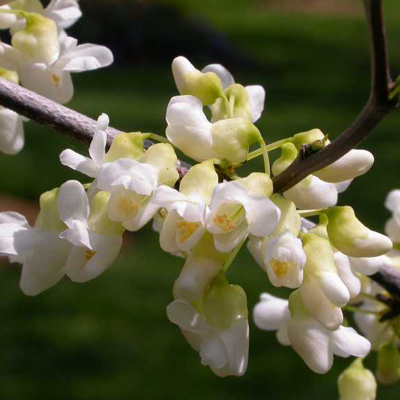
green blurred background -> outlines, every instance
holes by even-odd
[[[117,62],[110,68],[74,77],[76,96],[69,106],[96,119],[101,112],[108,112],[113,126],[123,130],[163,133],[165,129],[165,110],[170,97],[176,94],[169,63],[175,55],[186,55],[198,68],[212,62],[223,63],[241,84],[262,84],[267,90],[266,110],[258,125],[268,142],[317,127],[334,137],[352,122],[369,95],[369,58],[368,37],[360,0],[315,1],[311,0],[231,0],[97,1],[81,0],[85,16],[70,33],[85,41],[106,44],[113,49]],[[199,356],[188,345],[177,328],[166,319],[165,307],[172,300],[171,287],[183,264],[182,260],[163,254],[159,248],[157,235],[148,227],[138,233],[129,235],[123,254],[109,271],[94,281],[80,286],[66,280],[34,299],[23,296],[18,287],[20,268],[2,261],[0,289],[0,399],[89,400],[118,399],[322,399],[337,399],[336,378],[350,361],[336,358],[332,371],[322,377],[312,373],[292,350],[278,345],[273,333],[259,331],[252,322],[249,366],[245,377],[219,379],[199,363]],[[68,147],[84,153],[87,149],[33,123],[26,125],[26,148],[16,157],[0,156],[1,210],[23,210],[33,216],[37,199],[41,192],[60,185],[64,180],[83,178],[58,164],[58,153]],[[374,229],[382,230],[389,213],[382,207],[386,192],[400,186],[400,114],[394,111],[361,146],[375,154],[375,165],[369,174],[356,180],[347,192],[341,196],[340,203],[355,207],[359,218]],[[277,291],[269,285],[267,277],[244,250],[229,271],[229,280],[247,290],[250,311],[264,290],[285,297],[286,291]],[[397,0],[386,0],[385,8],[393,74],[400,72],[400,6]],[[400,388],[379,388],[379,399],[400,399]],[[374,369],[373,355],[367,363]],[[254,168],[261,168],[261,163],[254,162]]]

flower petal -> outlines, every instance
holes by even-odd
[[[265,91],[263,87],[259,85],[253,85],[251,86],[246,86],[245,88],[247,93],[249,97],[250,105],[251,105],[252,117],[253,122],[255,122],[260,118],[262,113],[264,109],[265,95]]]
[[[70,168],[78,171],[82,173],[87,176],[94,178],[99,174],[99,169],[95,162],[90,158],[81,155],[70,149],[68,149],[63,151],[60,155],[60,160],[61,164]]]
[[[14,155],[18,153],[24,146],[24,130],[23,126],[22,117],[13,111],[8,109],[4,108],[0,110],[0,151],[6,154],[10,155]]]
[[[365,357],[369,352],[371,348],[371,343],[366,339],[362,336],[357,333],[353,328],[341,326],[336,330],[332,332],[333,348],[333,352],[337,355],[343,357],[347,357],[351,355],[357,357]]]
[[[231,85],[235,83],[234,79],[232,75],[225,67],[220,64],[210,64],[203,68],[201,72],[205,73],[209,72],[213,72],[214,73],[220,78],[222,85],[223,89],[227,88]]]
[[[253,318],[255,323],[258,328],[269,331],[278,330],[283,326],[287,325],[290,319],[290,314],[288,306],[288,301],[283,299],[278,298],[267,293],[263,293],[260,298],[260,302],[255,306],[253,313]]]
[[[85,190],[80,182],[71,180],[63,184],[60,188],[58,196],[58,200],[59,216],[70,229],[75,229],[75,222],[78,221],[85,227],[87,227],[87,221],[89,216],[90,210],[89,202]]]

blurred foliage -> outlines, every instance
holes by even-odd
[[[324,376],[314,375],[291,349],[278,345],[273,333],[260,331],[251,323],[251,341],[248,371],[244,377],[219,379],[200,364],[198,355],[188,345],[177,328],[168,322],[164,309],[172,299],[171,291],[173,282],[184,262],[162,253],[158,246],[156,234],[148,226],[144,231],[129,235],[130,242],[116,264],[101,277],[85,285],[74,284],[66,280],[49,291],[35,298],[23,297],[18,288],[19,266],[2,268],[0,313],[3,323],[0,332],[0,398],[10,400],[40,400],[167,399],[292,399],[337,399],[336,378],[350,361],[336,358],[333,370]],[[262,84],[267,90],[266,112],[258,124],[268,142],[317,126],[333,138],[352,122],[369,95],[369,55],[366,25],[362,15],[298,14],[270,11],[261,0],[179,0],[149,1],[85,0],[80,3],[87,13],[75,30],[82,43],[88,37],[96,43],[118,42],[117,54],[126,54],[108,69],[75,76],[76,96],[70,107],[95,118],[103,111],[110,115],[112,125],[126,131],[138,130],[162,134],[165,129],[165,112],[168,101],[176,92],[168,65],[174,55],[185,54],[199,67],[209,62],[223,62],[242,84]],[[67,146],[86,154],[86,148],[30,122],[26,127],[27,145],[19,157],[0,156],[1,191],[35,200],[41,192],[60,185],[63,180],[83,177],[59,165],[58,154]],[[373,228],[381,230],[388,215],[382,204],[389,189],[399,187],[400,148],[399,141],[400,115],[394,111],[362,145],[374,153],[377,162],[369,174],[356,180],[339,201],[354,206],[360,219]],[[260,293],[267,290],[282,297],[284,291],[271,288],[266,276],[244,250],[229,271],[229,279],[247,291],[250,310],[254,305]],[[395,0],[387,0],[386,7],[393,73],[400,72],[400,49],[395,44],[400,42],[400,5]],[[399,399],[399,388],[380,388],[379,400]],[[217,44],[209,40],[213,32],[217,33]],[[154,12],[140,22],[147,9]],[[167,47],[162,56],[151,55]],[[250,165],[261,170],[261,161]]]

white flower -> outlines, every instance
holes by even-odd
[[[253,122],[256,122],[260,117],[262,113],[264,108],[265,96],[265,91],[263,87],[259,85],[253,85],[245,87],[248,97],[252,119]],[[225,67],[220,64],[211,64],[202,69],[202,73],[212,72],[216,74],[221,80],[222,86],[224,90],[235,84],[235,80],[229,71]]]
[[[221,160],[225,159],[234,164],[240,163],[246,160],[250,145],[261,141],[261,136],[257,128],[245,117],[241,117],[221,120],[212,124],[208,120],[203,111],[203,106],[200,100],[193,96],[187,95],[173,97],[168,104],[166,120],[168,124],[166,131],[167,138],[171,143],[189,157],[199,162],[214,158]]]
[[[229,252],[239,244],[249,233],[256,236],[265,237],[272,233],[278,225],[280,217],[280,211],[267,196],[253,194],[248,190],[244,184],[238,181],[220,183],[215,189],[210,204],[210,212],[207,218],[206,226],[208,231],[214,234],[214,241],[216,249],[222,252]]]
[[[72,99],[74,91],[72,80],[70,74],[93,70],[108,66],[113,63],[113,56],[110,50],[106,47],[92,44],[87,44],[79,45],[76,39],[67,36],[60,44],[60,54],[58,58],[54,63],[47,65],[42,63],[30,64],[22,63],[18,70],[22,85],[27,88],[48,98],[63,104],[67,103]]]
[[[286,301],[264,293],[261,298],[261,302],[257,304],[254,312],[256,324],[262,329],[271,330],[279,329],[279,333],[278,340],[285,345],[291,345],[300,356],[310,369],[317,373],[323,374],[329,371],[333,364],[333,354],[342,357],[347,357],[351,355],[358,357],[365,357],[370,350],[370,342],[358,334],[353,328],[340,326],[334,330],[328,330],[316,321],[307,310],[302,302],[299,292],[297,291],[291,295],[289,303],[289,311]],[[288,311],[291,314],[289,319]]]
[[[64,150],[60,155],[60,160],[62,164],[80,172],[90,177],[95,178],[97,177],[100,170],[104,163],[107,135],[105,131],[107,130],[109,123],[109,119],[107,115],[103,113],[98,119],[95,133],[93,136],[89,149],[90,158],[81,155],[70,149]]]
[[[205,231],[205,223],[207,211],[207,206],[210,202],[213,190],[218,183],[218,177],[211,160],[209,160],[190,168],[189,172],[184,176],[180,184],[179,192],[167,186],[162,186],[158,187],[154,194],[153,201],[161,207],[165,208],[168,213],[163,224],[160,236],[160,244],[163,250],[173,254],[181,252],[188,252],[200,239]]]
[[[77,40],[66,36],[60,44],[60,52],[56,59],[50,63],[36,62],[31,62],[23,57],[19,51],[4,43],[0,43],[0,53],[2,56],[0,62],[0,66],[7,69],[18,72],[22,86],[46,97],[62,104],[69,102],[73,96],[74,90],[71,77],[71,73],[89,71],[108,66],[113,62],[113,56],[110,50],[103,46],[89,44],[77,45]]]
[[[331,246],[327,239],[311,234],[304,234],[302,237],[304,251],[306,255],[306,263],[304,271],[304,280],[299,290],[303,303],[316,320],[328,329],[332,330],[336,329],[342,324],[343,318],[343,314],[341,308],[347,304],[350,299],[350,292],[346,285],[340,277],[338,271]]]
[[[99,224],[91,224],[89,219],[91,212],[88,198],[82,185],[77,181],[68,181],[61,186],[58,198],[59,215],[69,229],[60,233],[60,237],[65,239],[74,245],[68,258],[66,266],[66,273],[74,282],[85,282],[97,277],[110,267],[118,255],[122,244],[121,232],[116,227],[106,222],[110,227],[109,231],[102,229],[99,233],[90,225],[96,225],[99,230]],[[93,204],[96,200],[96,198],[92,201],[92,214],[98,213]],[[101,192],[96,196],[102,196]]]
[[[218,283],[216,288],[209,289],[203,300],[203,314],[199,313],[191,304],[184,300],[174,300],[167,308],[167,315],[170,321],[179,326],[183,334],[193,348],[199,352],[202,364],[210,367],[216,375],[223,377],[231,375],[241,376],[246,372],[248,356],[249,334],[247,315],[246,296],[241,288],[237,286],[225,285],[221,288]]]
[[[0,254],[9,257],[11,261],[22,263],[22,269],[20,283],[21,290],[27,295],[34,296],[50,288],[60,281],[65,274],[65,267],[71,247],[70,243],[60,238],[59,234],[62,229],[63,225],[56,214],[56,208],[50,204],[55,202],[56,195],[55,191],[44,193],[41,198],[41,212],[34,227],[30,227],[25,217],[17,213],[11,212],[6,212],[0,213]]]
[[[122,223],[128,230],[138,230],[149,221],[160,207],[150,201],[153,193],[157,186],[157,170],[151,165],[143,163],[130,159],[121,159],[112,163],[108,163],[103,166],[98,177],[98,187],[102,190],[110,191],[111,193],[108,209],[109,216],[111,220]]]
[[[261,261],[260,265],[267,273],[272,284],[277,287],[284,286],[291,288],[295,288],[299,287],[303,279],[303,269],[306,262],[306,256],[302,248],[301,240],[295,237],[288,230],[276,236],[263,239],[258,246],[261,253],[261,257],[255,254],[257,246],[255,237],[251,237],[248,243],[248,247],[253,256]]]

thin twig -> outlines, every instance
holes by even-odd
[[[275,192],[285,192],[303,179],[314,172],[331,164],[337,160],[359,144],[381,121],[391,110],[397,106],[397,101],[393,101],[389,99],[389,94],[393,84],[390,74],[389,69],[388,55],[382,9],[382,0],[364,0],[365,9],[367,17],[370,35],[371,49],[371,92],[370,97],[366,105],[358,117],[351,126],[346,129],[339,137],[327,146],[315,153],[308,153],[307,157],[298,157],[285,171],[273,178]]]

